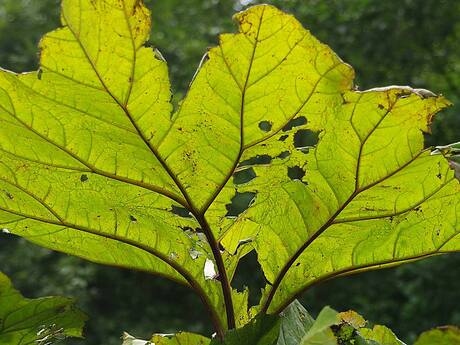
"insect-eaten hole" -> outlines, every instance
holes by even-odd
[[[307,124],[307,121],[305,117],[301,116],[293,119],[288,122],[282,129],[285,132],[292,130],[295,127],[301,126]]]
[[[295,167],[288,167],[288,173],[287,173],[289,178],[294,181],[298,180],[302,181],[302,179],[305,175],[306,173],[304,169],[298,166],[293,166]]]
[[[80,177],[80,181],[84,183],[85,182],[87,182],[89,178],[88,177],[86,174],[82,174]]]
[[[318,143],[319,138],[318,136],[318,132],[314,132],[310,130],[303,129],[298,131],[297,131],[294,136],[294,146],[298,149],[302,151],[307,153],[309,148],[310,148],[314,146]]]
[[[284,135],[280,136],[278,140],[283,142],[290,136],[286,134],[287,135]]]
[[[245,184],[249,182],[255,178],[257,176],[253,168],[248,168],[250,169],[245,169],[234,173],[233,178],[233,183],[236,185],[240,185]]]
[[[235,196],[231,199],[231,203],[226,205],[227,212],[225,216],[229,218],[235,218],[244,212],[251,206],[255,199],[256,193],[252,192],[244,192],[242,193],[236,192]]]
[[[171,210],[172,213],[177,215],[183,218],[192,218],[192,216],[188,210],[186,208],[177,206],[176,205],[172,205]]]
[[[234,278],[232,281],[232,287],[240,291],[244,290],[246,287],[249,288],[249,305],[256,305],[259,303],[263,289],[267,284],[270,284],[265,277],[262,269],[257,257],[257,253],[253,250],[242,258],[239,262],[236,270]]]
[[[137,218],[132,215],[129,216],[131,222],[136,223],[137,222]]]
[[[273,158],[269,155],[266,154],[262,155],[258,155],[254,157],[252,157],[246,160],[241,162],[239,165],[241,167],[247,166],[262,165],[267,165],[271,163]]]
[[[282,152],[276,157],[280,159],[284,159],[290,156],[290,152],[288,151],[284,151]]]
[[[264,131],[265,132],[269,132],[272,128],[272,123],[268,121],[260,121],[258,127],[259,125],[260,130]]]

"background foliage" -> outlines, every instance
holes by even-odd
[[[425,88],[444,94],[457,105],[440,115],[434,125],[434,135],[428,139],[430,144],[445,144],[459,140],[460,125],[460,3],[456,1],[428,0],[422,2],[415,0],[263,0],[292,13],[321,40],[327,43],[345,60],[355,67],[357,74],[357,83],[361,89],[390,84],[399,84]],[[0,244],[0,270],[10,275],[16,286],[28,297],[62,294],[77,297],[82,307],[91,317],[87,331],[87,345],[120,344],[119,337],[124,329],[141,338],[147,338],[153,332],[172,332],[183,329],[191,331],[210,333],[209,322],[198,298],[186,289],[158,278],[139,273],[92,265],[77,259],[36,247],[21,240],[1,235]],[[362,274],[325,283],[307,293],[303,298],[304,305],[315,315],[326,303],[339,310],[354,309],[370,320],[390,326],[400,337],[410,342],[419,332],[441,324],[460,324],[460,311],[453,302],[460,300],[460,282],[459,278],[460,254],[430,259],[400,268]],[[259,1],[203,0],[146,0],[147,5],[153,10],[153,25],[152,44],[160,49],[168,62],[177,101],[183,95],[206,48],[216,44],[217,33],[235,30],[230,17],[234,12]],[[26,71],[36,68],[37,58],[36,44],[41,36],[58,25],[59,0],[2,0],[0,4],[0,66],[16,71]],[[262,285],[263,277],[253,276],[257,261],[251,255],[243,260],[239,275],[251,280],[253,290]]]

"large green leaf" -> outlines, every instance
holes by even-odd
[[[143,46],[150,31],[150,14],[139,0],[62,0],[62,27],[42,38],[39,72],[21,74],[0,70],[0,224],[10,232],[46,247],[82,257],[91,261],[158,274],[194,288],[208,309],[219,337],[228,328],[241,327],[256,314],[254,307],[248,312],[248,291],[238,292],[229,287],[240,258],[255,249],[268,282],[259,311],[280,312],[305,288],[335,276],[407,262],[431,255],[458,250],[460,186],[444,155],[433,155],[423,148],[423,135],[436,112],[449,105],[446,100],[427,91],[398,86],[359,92],[353,88],[353,70],[299,24],[294,18],[270,6],[256,6],[237,15],[239,33],[220,35],[220,44],[207,53],[180,108],[173,113],[167,65],[157,50]]]
[[[75,307],[74,301],[68,298],[60,297],[48,297],[36,299],[26,299],[13,287],[10,281],[4,274],[0,273],[0,344],[17,345],[37,344],[42,345],[50,344],[68,337],[82,337],[82,329],[87,318],[84,314]]]

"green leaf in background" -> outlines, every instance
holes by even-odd
[[[453,326],[444,326],[446,327],[441,327],[431,330],[425,332],[421,334],[417,340],[414,345],[460,345],[460,328]]]
[[[23,297],[12,285],[10,280],[4,274],[0,273],[0,344],[11,345],[20,345],[35,344],[42,345],[53,344],[68,337],[82,337],[82,329],[87,318],[82,312],[77,309],[72,299],[61,297],[48,297],[36,299],[28,299]]]

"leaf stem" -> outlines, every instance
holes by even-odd
[[[228,329],[232,329],[236,328],[234,311],[232,299],[230,281],[228,277],[224,262],[221,253],[214,235],[204,215],[200,215],[197,219],[202,226],[204,231],[206,235],[214,256],[216,263],[219,275],[219,280],[222,285],[223,295],[226,308],[227,323]]]

